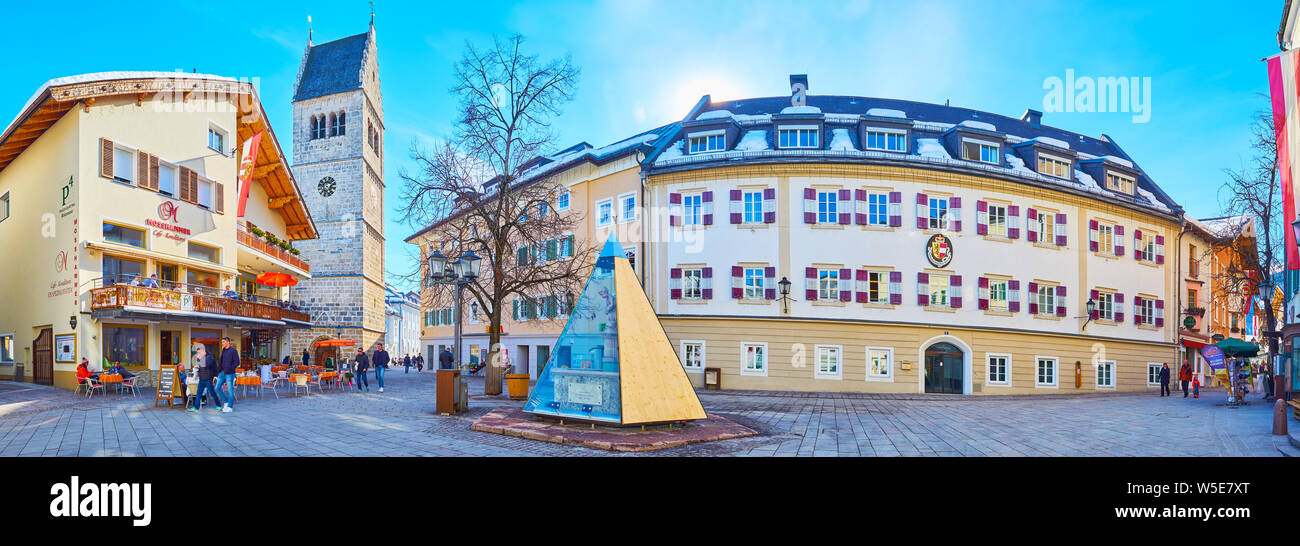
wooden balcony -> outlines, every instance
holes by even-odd
[[[307,262],[275,245],[269,243],[240,226],[237,230],[237,239],[239,244],[273,258],[307,273],[310,273],[310,266]]]
[[[230,299],[210,295],[118,284],[113,286],[91,289],[91,311],[132,307],[163,312],[198,313],[227,316],[233,319],[257,319],[263,321],[280,321],[287,319],[310,324],[309,314],[262,303]]]

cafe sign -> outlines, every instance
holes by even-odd
[[[192,234],[191,230],[178,224],[178,215],[180,207],[171,201],[165,201],[159,204],[157,211],[160,220],[156,220],[151,218],[146,220],[146,225],[154,229],[154,236],[164,236],[170,239],[181,241]],[[169,232],[164,235],[164,231]]]

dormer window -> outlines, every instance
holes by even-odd
[[[1111,172],[1107,172],[1106,177],[1106,188],[1112,191],[1118,191],[1127,194],[1133,194],[1134,179]]]
[[[976,161],[994,164],[1000,164],[999,155],[999,145],[993,142],[967,139],[962,142],[962,158],[969,161]]]
[[[907,152],[906,132],[901,130],[873,129],[866,129],[866,149],[896,152]]]
[[[695,133],[688,136],[689,144],[689,151],[691,154],[716,152],[725,151],[725,131],[719,130],[702,133]]]
[[[778,129],[778,144],[780,148],[816,148],[820,147],[818,131],[818,127],[814,125],[807,126],[785,126]]]
[[[1038,172],[1045,175],[1068,179],[1071,178],[1071,162],[1065,159],[1040,153],[1038,156]]]

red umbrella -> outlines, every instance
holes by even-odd
[[[278,287],[287,287],[296,285],[298,281],[295,277],[284,273],[272,272],[260,273],[256,278],[256,282],[265,286]]]
[[[326,339],[314,343],[313,345],[317,347],[333,347],[350,346],[356,344],[355,340],[343,339]]]

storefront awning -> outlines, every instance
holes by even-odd
[[[1204,342],[1198,341],[1194,339],[1184,337],[1180,339],[1180,344],[1187,347],[1199,350],[1205,347],[1210,344],[1208,342]]]

